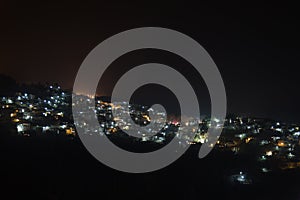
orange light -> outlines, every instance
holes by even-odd
[[[245,142],[248,143],[254,138],[250,137],[246,139]]]
[[[278,144],[276,144],[280,147],[284,147],[285,145],[284,141],[278,141]]]
[[[72,128],[68,128],[70,129],[66,129],[66,135],[74,135],[74,132]]]
[[[116,133],[117,131],[117,129],[115,128],[110,128],[108,131],[111,133]]]
[[[150,121],[150,117],[147,115],[143,115],[143,119],[144,117],[149,123]]]

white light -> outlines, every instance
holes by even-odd
[[[261,169],[263,173],[264,171],[265,173],[270,171],[266,168],[263,168]]]
[[[29,119],[32,117],[30,115],[26,115],[25,117],[24,115],[24,119],[28,120]]]
[[[60,113],[56,113],[58,114],[56,115],[63,116],[63,112],[58,112]]]
[[[280,128],[276,128],[275,130],[279,132],[283,132],[284,131]]]
[[[299,130],[298,132],[296,132],[295,131],[294,136],[299,136],[300,134]]]
[[[216,118],[214,118],[214,121],[218,123],[220,122],[220,120]]]
[[[266,158],[263,154],[263,156],[261,156],[261,160],[266,160]]]
[[[273,155],[272,151],[267,151],[266,154],[268,156],[272,156]]]
[[[65,125],[61,125],[60,128],[64,129],[68,126]]]
[[[289,152],[288,157],[291,158],[295,157],[296,156],[291,153],[290,154]]]
[[[24,126],[22,124],[18,124],[17,127],[17,131],[19,132],[23,132],[24,130]]]
[[[45,126],[41,128],[43,129],[42,130],[43,132],[49,130],[51,128],[49,126]]]

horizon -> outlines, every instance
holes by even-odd
[[[245,114],[239,113],[227,112],[226,118],[227,120],[228,116],[232,116],[246,118],[258,119],[262,119],[274,121],[278,121],[282,123],[295,124],[300,124],[300,121],[295,120],[291,119],[291,120],[286,119],[267,116],[263,115],[265,114],[257,115]],[[39,85],[46,87],[47,86],[54,85],[58,84],[58,86],[60,86],[59,84],[54,82],[53,83],[47,82],[39,82],[21,83],[16,81],[16,82],[19,86],[26,87],[30,86]],[[95,94],[94,98],[104,98],[106,99],[101,101],[105,102],[111,102],[110,100],[111,96],[96,94]],[[71,92],[73,95],[73,91],[72,88],[65,88],[61,87],[61,89],[67,92]],[[202,118],[208,117],[212,118],[211,117],[209,113],[201,113]],[[94,95],[76,94],[76,95],[80,96],[84,96],[90,98]],[[141,104],[132,102],[132,104],[140,105],[151,106],[151,104]],[[171,109],[171,113],[168,114],[172,115],[177,115],[173,112],[177,112]],[[11,78],[13,78],[5,74],[0,74],[0,76],[6,76]],[[117,102],[122,102],[121,100]],[[15,91],[18,92],[20,91]]]

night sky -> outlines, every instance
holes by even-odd
[[[9,75],[21,83],[42,82],[57,82],[65,88],[71,88],[78,69],[89,52],[102,41],[115,34],[128,29],[146,26],[153,26],[169,28],[185,33],[199,42],[208,52],[214,60],[220,70],[226,87],[228,102],[228,112],[239,114],[262,117],[267,117],[295,122],[300,122],[300,108],[299,75],[298,71],[299,65],[299,12],[296,5],[280,4],[255,4],[235,5],[226,5],[215,2],[198,4],[187,4],[188,1],[159,4],[154,2],[144,3],[131,1],[115,4],[110,4],[106,2],[88,3],[84,1],[76,3],[72,1],[65,3],[50,1],[46,3],[22,1],[21,3],[0,1],[0,73]],[[134,61],[134,56],[124,59],[124,63],[115,64],[116,68],[107,73],[108,77],[105,80],[104,89],[101,94],[107,95],[105,91],[109,91],[114,81],[113,75],[120,76],[120,72],[124,71],[128,63],[138,63],[152,60],[151,55],[154,60],[158,58],[148,53],[143,56],[138,56],[138,62]],[[174,60],[170,58],[164,62],[172,64]],[[198,81],[190,74],[192,81]]]

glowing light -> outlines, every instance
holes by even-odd
[[[51,129],[50,128],[49,126],[45,126],[43,127],[42,128],[43,133],[44,132]]]
[[[283,132],[282,128],[276,128],[275,130],[279,132]]]
[[[263,154],[260,159],[261,160],[266,160],[266,158]]]
[[[290,152],[287,156],[289,157],[287,158],[292,158],[296,156],[294,155]]]
[[[150,121],[150,117],[147,115],[143,115],[143,119],[144,117],[149,123]]]
[[[245,142],[248,143],[254,138],[250,137],[246,139]]]
[[[278,141],[278,144],[276,144],[280,147],[282,147],[286,146],[284,142],[285,141]]]
[[[63,117],[64,116],[63,112],[59,112],[58,114],[57,112],[57,115]]]
[[[60,128],[64,129],[68,126],[65,125],[61,125]]]
[[[18,124],[17,127],[17,132],[23,132],[24,130],[24,126],[22,124]]]
[[[66,129],[66,135],[75,135],[75,131],[72,127],[68,129]]]
[[[266,154],[268,156],[272,156],[273,154],[273,152],[271,151],[267,151]]]
[[[220,120],[216,118],[214,118],[214,121],[218,123],[220,122]]]
[[[27,119],[26,120],[33,118],[29,115],[27,115],[23,117],[25,118],[23,119]]]
[[[19,122],[21,120],[17,119],[14,119],[13,122]]]
[[[266,173],[270,171],[266,168],[262,168],[262,170],[261,168],[262,172]]]

